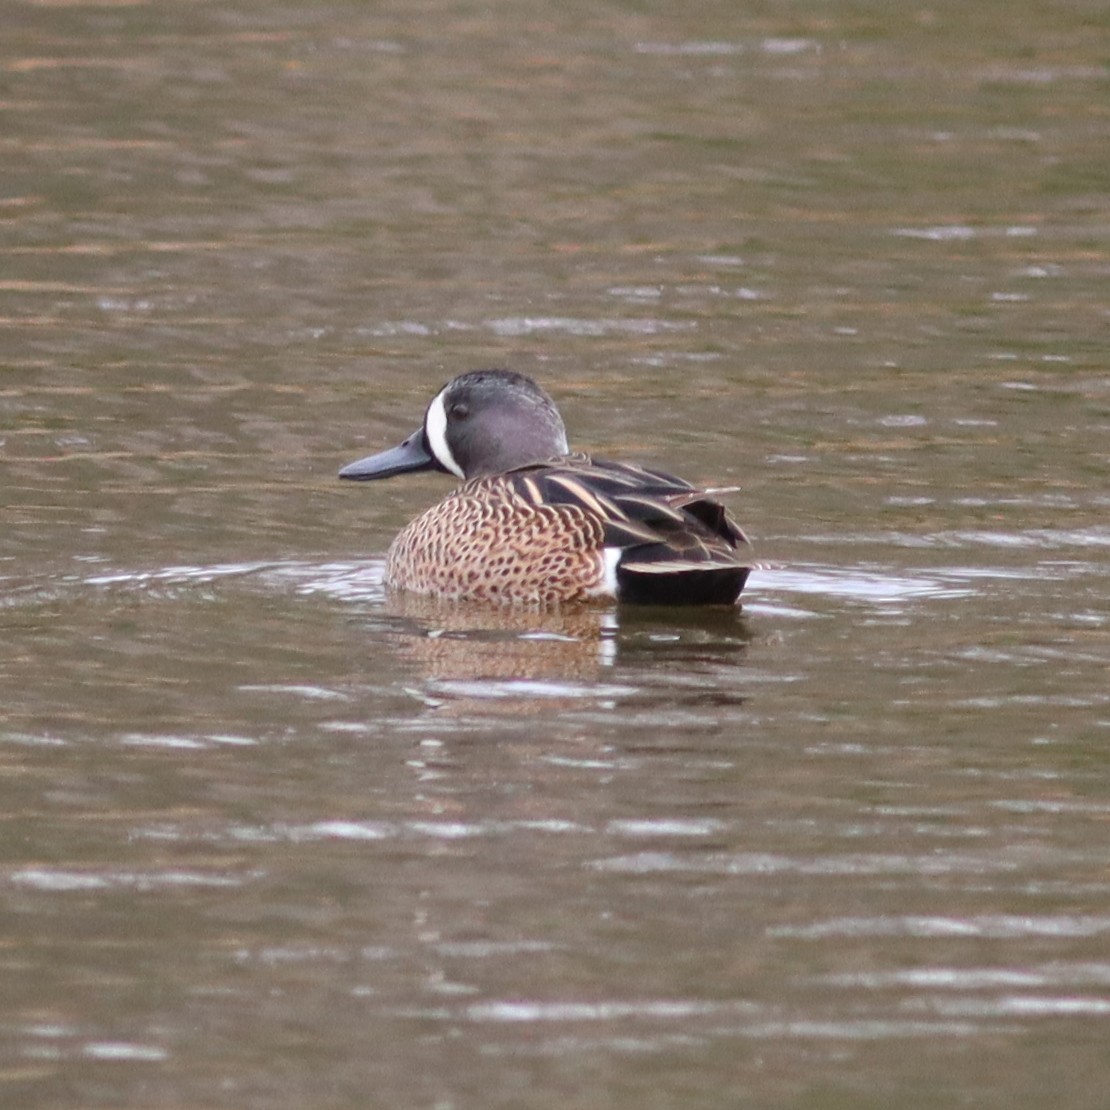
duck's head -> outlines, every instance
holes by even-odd
[[[421,427],[397,446],[349,464],[339,471],[339,478],[357,480],[383,479],[404,472],[437,469],[467,479],[499,473],[568,453],[565,426],[550,396],[530,378],[507,370],[481,370],[460,375],[446,384],[429,404]]]

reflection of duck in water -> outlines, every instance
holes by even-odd
[[[431,685],[425,693],[436,709],[454,716],[481,707],[484,714],[534,716],[582,707],[583,698],[632,699],[677,711],[690,702],[704,708],[708,699],[743,700],[739,693],[711,694],[701,679],[706,666],[737,666],[752,637],[744,613],[737,607],[688,607],[668,610],[666,624],[660,625],[657,610],[644,607],[565,606],[552,608],[446,601],[397,590],[384,605],[389,638],[401,658],[408,660]],[[646,676],[646,686],[627,685],[631,674]]]
[[[389,586],[442,598],[537,604],[608,598],[644,603],[679,604],[733,604],[743,588],[750,570],[737,549],[747,538],[712,495],[666,473],[569,453],[563,422],[549,395],[530,379],[510,371],[490,370],[464,374],[450,381],[429,404],[422,427],[396,447],[345,466],[339,477],[360,480],[386,478],[401,472],[436,469],[456,474],[465,484],[407,525],[390,545],[385,578]]]
[[[573,606],[561,609],[544,609],[475,603],[458,603],[397,591],[387,600],[385,609],[391,618],[401,655],[417,663],[428,679],[454,681],[595,681],[616,660],[617,612],[598,606]]]

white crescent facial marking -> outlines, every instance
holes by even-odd
[[[465,476],[455,459],[448,444],[446,435],[447,419],[444,402],[444,396],[447,391],[445,387],[433,400],[429,406],[425,420],[425,431],[430,451],[439,463],[462,480]]]

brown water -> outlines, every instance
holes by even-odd
[[[1102,4],[601,3],[72,3],[8,3],[0,46],[0,1104],[6,1107],[512,1107],[1105,1107],[1110,1076],[1110,453],[1107,26]],[[561,403],[576,446],[744,489],[728,499],[768,567],[753,574],[741,614],[610,611],[523,616],[385,598],[381,554],[400,524],[448,488],[434,476],[354,488],[334,481],[337,467],[412,430],[430,393],[455,371],[504,363],[538,376]]]

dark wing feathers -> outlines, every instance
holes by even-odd
[[[748,541],[722,505],[709,494],[672,475],[624,463],[593,460],[582,454],[524,467],[504,475],[520,495],[535,504],[573,504],[603,522],[605,545],[624,549],[617,571],[622,597],[632,601],[732,603],[740,593],[749,571],[735,547]]]
[[[687,513],[699,520],[712,532],[731,539],[733,545],[749,542],[744,532],[728,515],[723,505],[701,491],[695,491],[694,495],[687,499],[670,503],[679,505]]]
[[[599,484],[584,480],[582,475],[551,470],[543,475],[546,502],[550,504],[561,503],[578,505],[605,521],[623,522],[628,520],[628,515]]]

